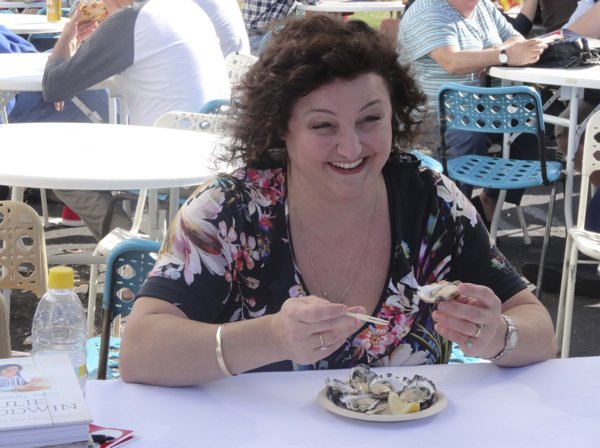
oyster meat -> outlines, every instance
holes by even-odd
[[[435,283],[418,287],[416,294],[424,301],[428,303],[439,303],[443,301],[456,299],[460,295],[457,290],[458,286],[462,283],[459,281],[453,281],[455,282]]]

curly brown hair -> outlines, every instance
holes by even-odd
[[[286,132],[292,109],[297,99],[337,79],[351,80],[365,73],[376,73],[382,77],[389,90],[393,114],[392,119],[392,157],[402,152],[401,148],[411,144],[414,135],[420,132],[420,121],[414,112],[426,104],[426,97],[411,72],[410,67],[400,63],[396,40],[382,33],[359,20],[345,22],[327,15],[318,14],[303,18],[292,18],[285,21],[283,27],[273,31],[271,39],[261,52],[259,59],[249,70],[240,85],[234,89],[233,97],[237,98],[234,113],[230,117],[232,139],[228,149],[227,161],[249,166],[258,161],[275,160],[285,163],[286,159],[285,143],[281,138]]]

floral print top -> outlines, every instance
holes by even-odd
[[[288,360],[261,367],[258,371],[348,368],[361,363],[377,366],[389,366],[448,363],[453,344],[436,333],[431,315],[435,305],[426,304],[415,295],[416,286],[446,280],[488,285],[503,302],[526,287],[524,282],[490,240],[489,234],[472,205],[449,179],[428,169],[419,169],[419,162],[410,156],[401,156],[386,163],[383,171],[388,195],[393,245],[387,284],[373,315],[389,321],[389,325],[365,324],[334,353],[313,365],[299,365]],[[255,318],[278,312],[286,299],[309,294],[291,253],[286,192],[286,171],[283,166],[272,166],[238,169],[232,175],[221,175],[202,185],[185,203],[171,227],[152,272],[138,295],[163,299],[180,308],[190,319],[210,323],[221,323]]]

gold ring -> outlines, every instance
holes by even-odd
[[[474,345],[473,344],[471,339],[470,336],[465,344],[466,347],[470,348]]]
[[[477,324],[477,331],[475,335],[472,336],[474,337],[478,337],[481,332],[482,329],[484,325],[482,324]]]
[[[322,351],[327,350],[327,347],[325,346],[323,338],[321,333],[319,331],[319,335],[321,344],[321,348],[320,350]]]

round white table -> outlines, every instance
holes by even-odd
[[[86,123],[29,123],[0,125],[0,141],[5,149],[0,167],[0,184],[13,186],[12,200],[22,200],[23,187],[54,189],[99,190],[126,190],[149,189],[155,198],[156,189],[171,188],[170,199],[169,222],[173,219],[179,207],[179,187],[198,185],[214,177],[216,173],[231,170],[224,164],[215,162],[213,156],[216,146],[222,137],[206,133],[163,128]],[[150,204],[151,230],[158,228],[156,202],[151,196]]]
[[[57,33],[61,33],[64,27],[71,19],[63,18],[62,17],[60,22],[48,22],[46,15],[16,14],[0,14],[0,24],[4,26],[15,34],[34,34]]]
[[[7,8],[11,9],[18,8],[42,8],[46,7],[46,2],[33,2],[29,3],[23,2],[17,2],[3,1],[5,2],[0,1],[0,8]]]
[[[391,2],[387,1],[323,1],[317,5],[310,5],[299,3],[296,4],[296,9],[300,11],[329,12],[388,12],[399,12],[404,11],[405,4],[401,1],[395,1]]]

